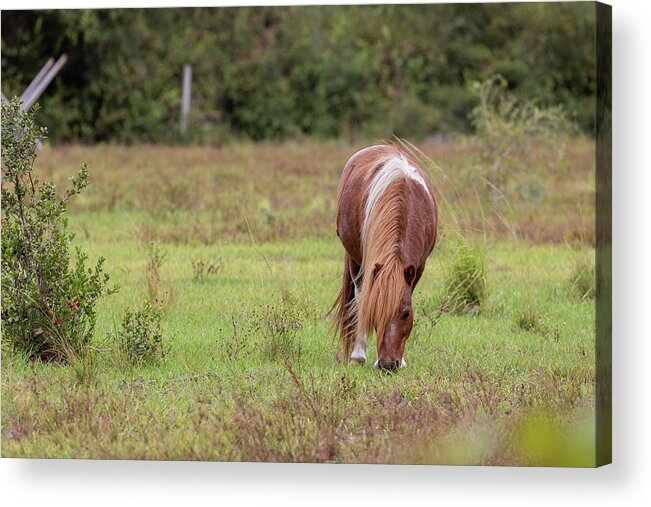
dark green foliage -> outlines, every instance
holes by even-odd
[[[466,84],[499,73],[504,76],[513,95],[520,100],[540,99],[542,106],[561,105],[586,133],[594,129],[595,57],[595,4],[579,3],[404,5],[278,7],[7,11],[2,13],[2,72],[4,93],[19,94],[49,57],[65,52],[70,59],[42,97],[44,124],[50,128],[54,141],[181,142],[179,131],[182,65],[189,62],[193,66],[192,117],[186,142],[220,142],[234,134],[260,140],[309,134],[322,137],[399,136],[415,139],[439,132],[470,132],[469,114],[478,100]]]
[[[20,112],[18,99],[2,108],[2,338],[28,356],[45,360],[73,362],[91,342],[96,320],[95,305],[98,299],[111,291],[107,287],[108,275],[103,272],[104,259],[100,258],[92,268],[87,268],[88,256],[78,247],[72,256],[70,250],[73,236],[67,229],[66,209],[68,202],[88,185],[87,167],[83,165],[62,197],[58,197],[53,183],[39,183],[34,170],[38,142],[46,136],[46,130],[36,126],[33,111]]]
[[[117,339],[121,354],[129,363],[155,362],[163,358],[165,354],[161,324],[161,313],[160,309],[147,300],[140,309],[136,311],[129,310],[125,313]]]

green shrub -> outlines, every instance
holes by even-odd
[[[458,314],[468,313],[473,314],[478,313],[481,307],[485,303],[487,298],[485,254],[480,245],[470,245],[462,238],[454,248],[452,259],[447,267],[446,282],[446,295],[444,306],[446,310]]]
[[[127,310],[121,324],[117,339],[120,353],[128,362],[136,364],[146,362],[155,362],[163,358],[165,354],[161,324],[161,310],[147,300],[140,309],[136,311]]]
[[[87,267],[88,257],[78,246],[71,255],[72,233],[68,231],[66,211],[68,202],[88,185],[88,172],[85,163],[81,168],[62,197],[58,197],[55,186],[51,182],[41,183],[38,179],[34,167],[38,142],[46,137],[46,130],[37,126],[34,117],[34,110],[21,112],[19,100],[15,99],[8,105],[2,106],[2,338],[29,357],[49,361],[74,362],[91,341],[96,323],[95,305],[99,298],[116,290],[107,288],[109,276],[103,272],[104,259],[100,258],[91,269]]]

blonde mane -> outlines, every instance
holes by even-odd
[[[375,329],[378,341],[382,340],[386,328],[399,310],[405,282],[401,254],[401,243],[406,224],[406,211],[407,180],[401,167],[406,162],[397,150],[376,162],[366,175],[368,181],[364,223],[362,231],[362,263],[359,276],[363,282],[356,306],[356,320],[357,332],[370,335]]]

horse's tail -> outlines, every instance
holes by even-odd
[[[347,252],[345,258],[342,285],[340,290],[328,314],[333,318],[331,329],[334,329],[335,335],[339,339],[343,356],[342,360],[346,361],[350,355],[354,341],[357,316],[357,311],[355,297],[355,291],[351,273],[351,260]]]

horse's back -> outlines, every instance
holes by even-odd
[[[389,153],[399,153],[395,147],[387,145],[374,145],[362,149],[352,155],[344,167],[340,180],[338,190],[338,198],[340,202],[344,189],[354,189],[361,185],[367,172],[368,168],[374,164],[376,160]],[[348,181],[352,178],[355,181]]]
[[[337,221],[337,233],[346,250],[356,263],[361,263],[361,250],[360,239],[364,216],[366,177],[372,166],[381,158],[385,156],[391,151],[396,151],[394,147],[386,145],[375,145],[363,149],[352,155],[343,169],[338,188]]]
[[[426,257],[430,252],[436,237],[436,229],[437,213],[433,187],[426,173],[405,153],[397,147],[389,145],[374,145],[356,152],[347,162],[342,173],[338,190],[337,221],[337,233],[350,256],[358,263],[362,261],[361,242],[361,234],[365,219],[365,210],[367,198],[366,192],[375,170],[380,171],[385,163],[397,157],[401,159],[415,171],[409,178],[413,188],[410,192],[413,197],[408,212],[421,229],[421,234],[425,232],[427,237],[421,237],[416,242],[426,249]],[[424,223],[428,221],[429,215],[434,222],[432,227]]]

